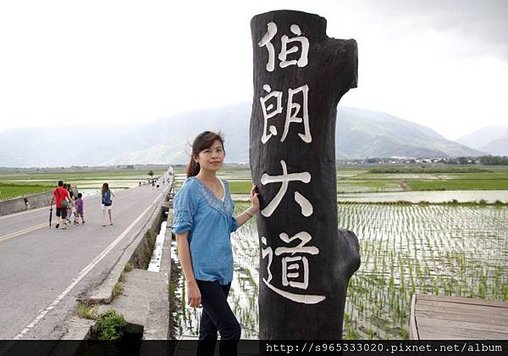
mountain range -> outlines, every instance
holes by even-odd
[[[193,111],[133,126],[129,125],[85,127],[74,127],[14,129],[0,133],[0,167],[50,167],[76,165],[81,166],[160,163],[165,164],[176,164],[187,163],[190,151],[190,145],[194,136],[204,130],[221,131],[225,134],[227,156],[226,161],[230,163],[248,163],[249,147],[249,123],[251,111],[251,103],[240,103],[235,105],[214,109]],[[448,140],[431,129],[384,113],[349,107],[340,107],[338,111],[336,134],[336,159],[354,159],[401,156],[412,157],[444,157],[477,156],[485,155],[488,150]]]
[[[508,126],[504,127],[500,126],[488,126],[486,127],[459,138],[456,141],[462,144],[481,151],[487,152],[493,155],[504,156],[508,156]]]

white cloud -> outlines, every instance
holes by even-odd
[[[250,33],[250,19],[256,14],[276,9],[298,9],[319,14],[328,20],[328,36],[338,38],[356,38],[359,46],[359,87],[345,95],[340,104],[382,111],[428,126],[449,137],[454,137],[490,123],[505,123],[508,112],[505,102],[508,92],[508,66],[502,50],[507,43],[501,34],[488,40],[480,36],[495,33],[480,25],[490,18],[498,29],[506,10],[495,1],[496,10],[478,11],[477,5],[457,9],[455,1],[429,4],[419,1],[399,3],[391,1],[190,1],[183,3],[164,1],[97,1],[77,2],[51,1],[4,2],[0,3],[0,118],[0,131],[13,127],[111,123],[135,123],[169,116],[179,112],[252,100],[252,47]],[[468,23],[484,30],[470,36],[467,27]],[[460,28],[460,17],[471,19],[464,28]]]

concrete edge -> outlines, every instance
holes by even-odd
[[[154,291],[154,297],[149,303],[145,326],[144,324],[143,340],[167,340],[169,337],[169,313],[168,286],[169,286],[167,273],[161,273],[161,279],[163,279],[163,289],[158,291]],[[156,272],[147,272],[145,273],[158,273]]]
[[[170,305],[169,284],[171,276],[171,254],[172,232],[170,224],[172,220],[172,197],[170,193],[169,197],[168,224],[165,235],[163,245],[160,268],[159,272],[146,272],[149,273],[159,273],[164,276],[164,291],[161,292],[161,296],[163,295],[166,297],[156,298],[150,302],[149,307],[146,326],[145,324],[143,339],[146,340],[165,340],[169,339],[170,333],[169,331]],[[172,186],[174,181],[172,181],[170,186]]]
[[[89,335],[90,329],[96,322],[95,320],[85,319],[75,315],[66,322],[68,328],[68,332],[63,336],[61,340],[82,340],[86,339]]]
[[[49,192],[46,192],[18,197],[6,200],[0,201],[0,216],[4,216],[26,211],[32,210],[38,208],[46,207],[50,208],[50,202],[52,195],[52,190],[55,188],[48,188]]]

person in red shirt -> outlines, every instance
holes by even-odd
[[[64,187],[64,181],[60,180],[57,188],[53,190],[50,204],[52,205],[55,201],[56,209],[56,214],[59,219],[55,227],[58,229],[60,224],[62,229],[66,229],[66,222],[65,222],[67,215],[67,209],[72,202],[70,198],[69,193]]]

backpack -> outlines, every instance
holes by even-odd
[[[105,191],[102,196],[102,203],[106,206],[110,206],[112,205],[111,194],[109,190],[107,191]]]

